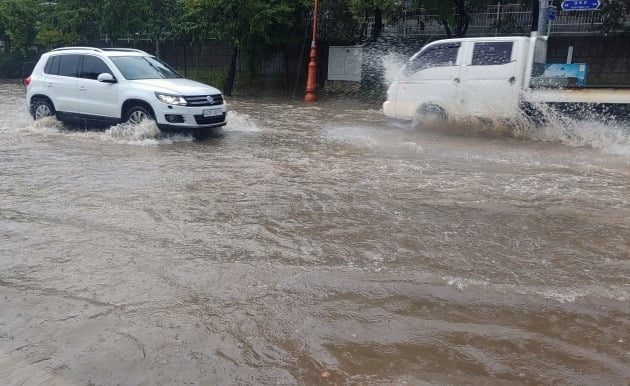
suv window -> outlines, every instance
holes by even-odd
[[[485,43],[475,43],[474,45],[472,61],[471,65],[500,65],[510,63],[512,54],[513,42],[487,42]]]
[[[45,67],[43,72],[47,74],[58,75],[59,69],[59,56],[53,56],[49,57]]]
[[[96,80],[98,76],[103,73],[111,73],[111,71],[104,61],[97,57],[89,55],[83,55],[83,63],[80,75],[81,78],[90,79]]]
[[[113,56],[111,59],[122,74],[127,80],[150,79],[164,79],[181,78],[181,76],[173,69],[170,66],[156,58],[147,56]]]
[[[460,46],[460,43],[446,43],[432,46],[423,52],[407,65],[404,71],[406,75],[410,75],[424,69],[436,67],[453,66],[455,64]]]
[[[79,55],[59,55],[60,60],[59,67],[57,75],[63,76],[74,77],[78,77],[78,69],[79,61],[82,57]]]

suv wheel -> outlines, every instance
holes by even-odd
[[[55,112],[54,108],[51,102],[46,99],[34,99],[31,103],[31,109],[33,118],[36,120],[46,117],[54,116]]]
[[[132,124],[138,124],[145,120],[153,119],[153,115],[149,110],[142,106],[137,105],[132,107],[127,110],[126,121]]]

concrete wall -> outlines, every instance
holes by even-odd
[[[569,46],[574,46],[573,63],[587,63],[589,67],[587,85],[630,85],[630,38],[626,36],[605,37],[597,36],[556,37],[552,35],[549,41],[547,63],[565,63]]]

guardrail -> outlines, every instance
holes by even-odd
[[[531,30],[533,14],[532,10],[512,5],[498,5],[489,11],[469,14],[470,19],[466,36],[471,37],[479,36],[528,35]],[[417,38],[446,35],[445,29],[438,15],[424,14],[418,10],[406,10],[400,19],[388,22],[385,28],[385,33],[405,38]],[[601,10],[581,11],[567,11],[557,10],[555,20],[550,22],[550,33],[556,35],[565,35],[580,34],[585,35],[598,34],[603,22],[604,14]],[[626,13],[623,19],[622,25],[626,30],[630,30],[630,14]],[[370,19],[368,29],[369,34],[373,23]]]

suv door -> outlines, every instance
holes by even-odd
[[[77,80],[80,55],[65,54],[50,56],[44,68],[43,86],[46,90],[46,94],[50,97],[58,112],[78,113],[77,92]]]
[[[79,106],[79,110],[81,114],[105,117],[119,118],[120,110],[118,103],[118,84],[99,82],[96,77],[103,73],[110,73],[113,77],[113,73],[107,64],[99,57],[92,55],[82,55],[81,68],[77,84],[78,94],[80,98]]]

